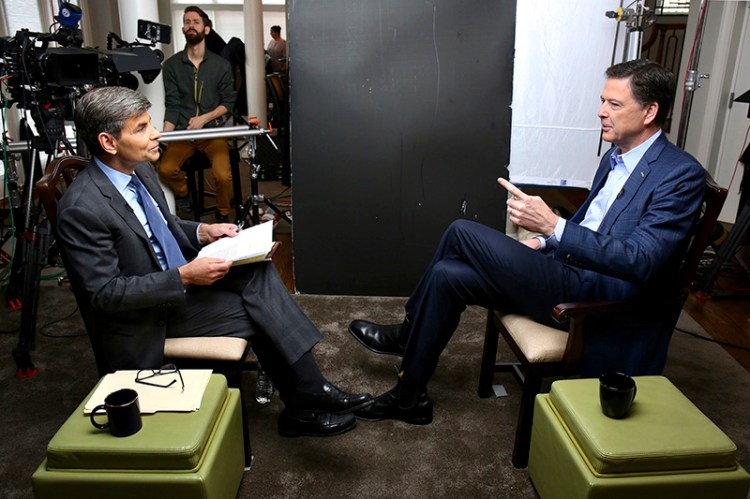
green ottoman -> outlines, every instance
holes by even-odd
[[[736,445],[688,400],[669,380],[660,376],[636,377],[637,395],[629,417],[619,420],[611,419],[603,415],[599,404],[597,379],[560,380],[553,383],[549,395],[538,395],[535,404],[529,464],[530,478],[542,499],[602,498],[613,499],[627,498],[648,499],[679,498],[684,499],[699,498],[746,499],[750,483],[750,477],[736,461]]]
[[[142,416],[144,426],[137,434],[123,438],[113,437],[109,432],[95,429],[83,411],[85,400],[63,425],[49,443],[46,458],[31,478],[36,499],[55,498],[134,498],[142,499],[193,498],[235,498],[244,470],[243,434],[239,391],[227,388],[226,378],[213,373],[204,394],[200,410],[186,413],[166,412]]]

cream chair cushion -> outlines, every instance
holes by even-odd
[[[246,339],[231,337],[186,337],[184,338],[167,338],[165,341],[164,352],[164,356],[168,358],[199,359],[223,361],[237,361],[241,360],[243,355],[246,350],[248,343]]]
[[[525,316],[517,314],[501,315],[500,320],[530,363],[556,362],[562,360],[568,337],[568,333],[555,328],[542,325]]]

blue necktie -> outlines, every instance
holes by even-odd
[[[178,267],[187,263],[174,236],[169,229],[160,212],[153,202],[145,187],[137,176],[133,174],[130,182],[135,188],[139,204],[143,209],[152,233],[164,253],[167,263],[169,269]]]

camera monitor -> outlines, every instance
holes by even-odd
[[[48,82],[63,86],[75,86],[99,83],[99,57],[98,52],[92,49],[69,47],[49,48],[42,58],[44,69],[44,73]]]
[[[143,39],[147,39],[153,42],[171,44],[171,26],[157,23],[150,21],[139,19],[137,27],[137,37]]]

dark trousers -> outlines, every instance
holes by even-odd
[[[444,233],[432,260],[406,305],[406,315],[411,324],[410,334],[401,367],[402,371],[417,383],[426,385],[437,365],[439,357],[458,325],[461,314],[469,304],[527,314],[543,324],[557,326],[550,314],[554,306],[561,302],[572,301],[579,287],[579,277],[576,271],[547,255],[531,249],[496,230],[472,221],[459,220],[452,223]]]
[[[322,336],[291,296],[272,263],[261,262],[255,264],[241,265],[232,268],[227,276],[210,286],[190,286],[186,291],[186,303],[171,312],[167,327],[167,337],[224,336],[241,337],[250,340],[258,359],[281,391],[294,386],[288,367],[295,363],[301,356],[312,349]]]

